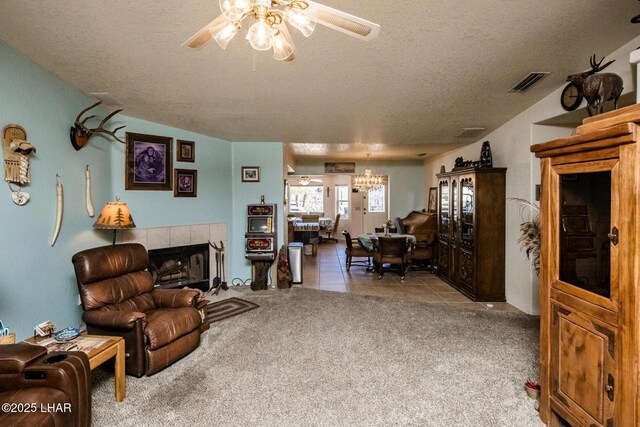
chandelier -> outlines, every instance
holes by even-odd
[[[367,160],[365,169],[364,174],[358,175],[353,175],[353,187],[361,191],[367,191],[376,190],[382,187],[383,181],[382,176],[374,175],[369,167],[369,158],[370,154],[367,154]]]
[[[376,37],[379,31],[379,25],[335,9],[316,3],[311,0],[219,0],[221,14],[182,44],[192,49],[199,49],[212,38],[224,49],[241,29],[245,19],[249,18],[250,25],[245,38],[255,50],[262,51],[273,50],[274,59],[288,62],[295,59],[295,48],[286,23],[297,29],[306,37],[310,36],[318,23],[362,40],[369,40]]]

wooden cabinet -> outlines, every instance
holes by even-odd
[[[505,241],[505,168],[479,168],[471,167],[438,174],[438,255],[437,274],[474,301],[505,301],[504,285],[505,271],[504,245]]]
[[[639,370],[640,354],[640,303],[638,298],[640,273],[640,155],[639,138],[640,106],[636,105],[588,119],[577,128],[575,136],[532,146],[531,150],[540,158],[542,178],[541,221],[542,234],[540,284],[541,333],[540,338],[541,391],[540,414],[542,421],[551,426],[623,427],[640,425]]]

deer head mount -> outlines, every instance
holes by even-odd
[[[590,59],[591,70],[585,72],[569,75],[566,80],[573,83],[580,88],[581,93],[587,101],[587,111],[590,116],[594,115],[592,109],[599,114],[603,113],[604,102],[614,100],[614,109],[617,109],[618,100],[623,90],[623,81],[621,77],[616,74],[610,73],[598,73],[613,63],[616,60],[609,61],[605,65],[601,65],[605,58],[604,57],[597,63],[595,53]]]
[[[83,114],[101,104],[102,102],[100,101],[81,111],[76,118],[74,124],[70,130],[70,136],[73,147],[78,150],[85,146],[91,136],[95,134],[104,134],[112,137],[122,143],[126,143],[115,135],[115,133],[126,126],[126,125],[118,127],[112,131],[105,129],[104,126],[113,116],[122,111],[122,109],[116,110],[112,112],[104,118],[96,128],[89,128],[84,125],[89,120],[96,117],[95,115],[91,115],[81,120]]]

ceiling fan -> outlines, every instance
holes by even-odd
[[[330,7],[308,0],[219,0],[222,13],[181,45],[191,49],[200,49],[213,38],[224,50],[242,27],[242,21],[246,18],[254,19],[247,33],[246,38],[255,50],[273,50],[275,60],[292,61],[295,57],[295,47],[285,22],[299,30],[305,37],[309,37],[318,24],[366,41],[375,38],[379,32],[379,25]]]
[[[311,178],[308,176],[300,176],[299,180],[299,184],[304,186],[308,185],[313,182],[320,183],[324,182],[322,180],[322,179],[315,178]]]

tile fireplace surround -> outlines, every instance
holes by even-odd
[[[145,246],[147,250],[181,246],[213,242],[219,245],[220,241],[224,242],[225,250],[228,246],[228,234],[227,223],[210,223],[202,224],[174,226],[147,228],[139,228],[122,230],[121,243],[139,243]],[[214,250],[210,248],[209,267],[210,277],[212,280],[216,273]],[[225,271],[228,271],[228,265],[229,253],[225,254]]]

